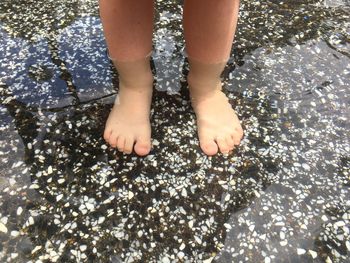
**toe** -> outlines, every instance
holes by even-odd
[[[239,126],[235,128],[235,132],[240,139],[241,140],[243,138],[244,132],[241,126]]]
[[[111,146],[114,148],[118,145],[117,144],[118,135],[114,133],[110,133],[112,134],[109,136],[108,142],[110,145]]]
[[[125,143],[125,137],[123,136],[119,136],[117,142],[117,147],[120,152],[123,152],[124,151]]]
[[[141,156],[147,155],[150,151],[151,150],[151,146],[150,137],[138,137],[136,140],[136,145],[135,143],[134,149],[137,154]]]
[[[133,153],[132,152],[133,147],[134,143],[134,139],[132,137],[128,137],[127,139],[126,137],[124,149],[124,153],[129,154]]]
[[[218,151],[218,147],[214,140],[214,138],[206,137],[202,136],[204,137],[199,136],[200,146],[202,150],[205,154],[210,155],[208,156],[215,155]]]
[[[235,128],[235,133],[231,135],[231,137],[234,143],[234,145],[238,145],[240,144],[243,137],[243,131],[241,127],[241,129],[237,128],[236,130]]]
[[[106,142],[109,142],[110,137],[112,133],[112,130],[106,128],[104,132],[103,138],[104,138]]]
[[[228,146],[230,151],[234,149],[234,145],[235,145],[233,138],[231,136],[227,136],[226,138],[226,142]]]
[[[224,137],[218,137],[216,140],[217,143],[221,153],[226,154],[228,154],[230,149],[226,141],[226,138]]]
[[[232,135],[231,137],[233,141],[235,146],[238,146],[239,145],[241,140],[240,137],[241,136],[237,136],[236,134]]]
[[[243,136],[243,129],[240,127],[236,127],[235,130],[234,134],[231,135],[231,137],[234,143],[234,145],[239,145],[241,140],[242,140]]]

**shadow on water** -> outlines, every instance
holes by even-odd
[[[185,79],[188,69],[183,53],[180,17],[183,2],[158,2],[153,69],[157,75],[152,114],[153,149],[149,156],[142,158],[135,155],[125,156],[108,147],[102,139],[104,123],[110,110],[114,92],[87,98],[78,91],[92,76],[77,78],[80,69],[89,68],[88,72],[98,72],[98,61],[76,66],[74,60],[80,58],[85,62],[96,38],[100,38],[101,32],[86,35],[92,43],[76,52],[69,33],[86,27],[99,25],[99,21],[84,16],[97,16],[96,2],[79,3],[75,1],[33,2],[30,15],[27,11],[28,2],[0,2],[1,29],[13,39],[23,39],[36,46],[44,36],[48,47],[50,64],[30,63],[9,78],[0,74],[2,130],[6,131],[0,138],[3,163],[0,167],[1,192],[0,197],[0,227],[1,257],[19,260],[45,260],[65,262],[89,261],[118,262],[190,261],[201,261],[214,258],[218,262],[244,261],[249,262],[310,262],[315,256],[324,261],[329,257],[337,262],[349,256],[349,234],[346,227],[349,221],[348,180],[349,158],[345,132],[349,124],[343,117],[347,100],[346,89],[332,89],[341,86],[346,76],[340,69],[349,56],[345,28],[349,5],[327,8],[318,1],[271,2],[242,1],[241,17],[231,58],[223,74],[227,94],[244,125],[245,138],[239,148],[228,156],[205,157],[199,149],[194,115],[189,103]],[[17,97],[21,91],[16,85],[28,82],[24,75],[39,86],[57,78],[61,80],[59,98],[67,91],[71,100],[59,107],[43,106],[36,102],[27,104]],[[308,42],[329,53],[335,52],[330,81],[295,73],[294,62],[309,51]],[[104,86],[116,85],[118,79],[110,62],[111,69],[100,74],[107,80]],[[313,79],[300,90],[289,84],[309,77]],[[6,55],[6,62],[0,68],[10,72],[7,62],[12,61]],[[266,63],[277,60],[281,66]],[[107,58],[100,49],[100,59]],[[317,73],[325,70],[316,66]],[[335,144],[326,145],[331,138]],[[285,63],[289,58],[292,65]]]

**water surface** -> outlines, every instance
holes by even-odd
[[[102,136],[104,124],[117,92],[117,73],[108,58],[96,1],[18,1],[2,0],[0,4],[0,132],[0,257],[2,262],[295,262],[348,262],[350,254],[349,95],[350,54],[349,45],[349,2],[345,0],[329,1],[312,0],[302,1],[242,1],[238,28],[230,60],[223,75],[226,91],[244,126],[245,136],[240,147],[227,157],[220,155],[208,158],[198,147],[194,114],[189,103],[185,78],[188,68],[184,53],[181,23],[182,1],[158,1],[152,66],[156,75],[152,114],[153,149],[149,157],[125,156],[105,145]]]

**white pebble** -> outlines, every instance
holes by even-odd
[[[281,247],[282,246],[286,246],[288,243],[288,241],[286,240],[284,240],[280,242]]]
[[[328,219],[326,215],[322,215],[321,219],[324,221],[328,221]]]
[[[193,237],[195,238],[195,240],[198,244],[202,244],[202,240],[197,236]]]
[[[61,184],[63,184],[65,181],[65,179],[61,178],[62,179],[58,179],[58,183]]]
[[[23,210],[22,207],[18,207],[17,210],[17,214],[18,216],[22,214]]]
[[[19,236],[20,233],[17,231],[11,231],[10,235],[11,233],[11,236],[15,237]]]
[[[304,163],[303,162],[302,166],[305,170],[310,171],[310,166],[308,164]]]
[[[101,147],[101,149],[106,150],[108,148],[107,145],[103,144]]]
[[[280,239],[283,240],[285,239],[285,233],[282,231],[280,231]]]
[[[86,203],[85,205],[88,210],[93,210],[94,209],[94,205],[90,203]]]
[[[184,254],[181,250],[177,255],[180,259],[184,258]]]
[[[29,189],[39,189],[40,187],[40,186],[36,184],[31,184],[33,185],[30,185]]]
[[[209,258],[205,260],[203,260],[203,263],[211,263],[213,261],[214,257],[210,257],[212,258]]]
[[[31,252],[31,254],[35,254],[34,253],[42,248],[42,246],[36,246]]]
[[[314,250],[310,250],[308,251],[312,258],[315,259],[317,256],[317,252],[313,251]]]
[[[81,245],[80,247],[80,251],[82,251],[82,252],[86,250],[87,249],[87,245]]]
[[[232,229],[232,226],[230,224],[226,223],[225,222],[224,227],[229,230],[230,229]]]
[[[63,198],[63,194],[58,194],[60,195],[56,196],[56,200],[57,202],[61,200]]]
[[[170,261],[168,257],[163,257],[161,261],[163,263],[170,263]]]
[[[306,252],[306,250],[301,248],[297,248],[297,254],[300,255],[307,253]]]
[[[340,227],[345,226],[345,222],[343,221],[338,221],[333,225],[336,227]]]
[[[128,198],[129,200],[133,198],[134,196],[133,192],[132,191],[128,191]]]
[[[349,241],[345,241],[347,242],[345,243],[348,251],[350,251],[350,242]]]
[[[98,224],[102,224],[105,220],[105,217],[101,216],[103,217],[99,217],[98,222]]]
[[[293,216],[297,218],[299,218],[302,214],[302,213],[298,211],[298,212],[293,213]]]
[[[34,220],[33,217],[29,217],[28,221],[28,225],[33,225],[34,224]]]

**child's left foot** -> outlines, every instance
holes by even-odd
[[[188,81],[190,88],[192,106],[196,114],[198,130],[198,135],[201,149],[208,155],[215,155],[219,149],[221,153],[226,154],[233,150],[234,146],[239,144],[243,136],[243,130],[240,124],[240,122],[227,97],[221,90],[221,82],[216,84],[218,86],[212,89],[209,93],[207,88],[201,89],[198,85],[193,88],[190,87],[197,84],[191,83],[191,79],[189,77]]]

